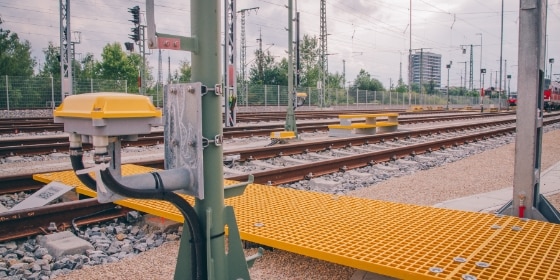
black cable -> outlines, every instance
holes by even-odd
[[[154,189],[140,190],[131,188],[123,185],[114,178],[109,169],[101,170],[101,178],[105,185],[109,187],[113,191],[118,194],[127,197],[139,199],[156,199],[168,201],[176,206],[180,210],[184,217],[185,222],[188,226],[189,231],[194,243],[192,254],[193,279],[197,279],[201,280],[206,279],[205,244],[203,232],[195,210],[190,204],[176,193],[169,191],[164,191],[163,183],[160,176],[157,172],[152,173],[156,181],[156,185],[160,185],[161,189]]]
[[[74,171],[77,171],[85,169],[85,167],[83,163],[83,152],[82,147],[77,147],[75,148],[70,148],[70,154],[71,152],[70,158],[72,167]],[[77,175],[78,179],[87,187],[92,190],[96,191],[96,183],[95,179],[91,177],[88,173],[84,174]]]
[[[71,223],[75,233],[79,232],[79,229],[75,221],[78,220],[89,217],[93,216],[106,212],[114,210],[119,208],[121,206],[115,205],[115,207],[107,209],[101,210],[97,212],[86,215],[81,216],[73,218],[71,221]]]

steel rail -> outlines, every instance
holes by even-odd
[[[56,135],[49,137],[8,138],[0,140],[0,156],[31,155],[39,155],[62,151],[66,151],[69,145],[67,136],[63,135]],[[228,139],[259,136],[268,137],[270,133],[284,128],[284,124],[271,124],[267,125],[259,125],[239,127],[224,127],[224,138]],[[139,135],[138,140],[132,141],[123,141],[123,146],[145,146],[163,143],[163,131],[155,131],[150,134],[144,135]],[[489,117],[488,113],[480,115],[467,115],[404,119],[399,121],[400,124],[420,123],[427,122],[464,119],[472,119],[484,117]],[[324,131],[328,131],[328,125],[338,123],[338,120],[333,120],[324,122],[304,123],[298,125],[298,130],[300,133]],[[84,149],[91,149],[91,145],[84,143]]]
[[[290,183],[302,180],[307,180],[319,176],[366,166],[397,159],[412,155],[416,155],[440,149],[457,146],[474,141],[508,133],[513,133],[517,130],[515,126],[495,130],[454,137],[406,146],[348,156],[302,164],[252,173],[255,183],[276,185]],[[226,176],[226,179],[237,181],[245,181],[248,175],[242,175]],[[545,125],[560,122],[560,119],[546,120]]]
[[[81,225],[101,222],[123,216],[131,210],[111,203],[99,204],[95,198],[88,199],[66,202],[29,209],[7,212],[0,214],[0,242],[17,239],[40,234],[46,234],[53,231],[48,229],[52,221],[57,227],[56,231],[62,231],[73,226],[71,221],[75,220],[76,225]],[[99,213],[93,216],[92,213]]]

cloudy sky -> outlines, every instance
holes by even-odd
[[[412,0],[412,21],[410,21],[410,0],[326,0],[329,65],[329,72],[343,73],[343,60],[345,60],[346,80],[351,82],[362,68],[388,87],[391,79],[395,84],[401,75],[407,82],[408,52],[409,48],[442,54],[442,83],[446,82],[445,64],[453,60],[450,72],[450,86],[458,86],[465,77],[465,63],[469,72],[469,47],[464,55],[461,45],[474,45],[473,85],[478,88],[480,63],[487,69],[485,84],[489,85],[491,74],[493,84],[500,67],[500,44],[501,0]],[[107,0],[70,0],[71,30],[81,32],[80,44],[75,45],[79,57],[92,52],[98,60],[102,49],[108,43],[129,41],[128,36],[131,26],[129,8],[138,5],[144,10],[144,1]],[[41,64],[44,60],[43,49],[50,41],[59,46],[59,0],[0,0],[0,16],[3,22],[2,27],[17,33],[21,38],[30,41],[34,55]],[[237,0],[237,10],[259,8],[246,13],[247,62],[254,63],[253,53],[258,47],[257,37],[262,33],[263,49],[268,49],[279,59],[286,56],[287,44],[287,0]],[[178,0],[155,0],[155,15],[158,32],[188,36],[190,32],[190,2]],[[519,0],[504,0],[503,25],[503,59],[508,64],[502,70],[513,76],[511,83],[512,90],[516,88]],[[556,58],[552,73],[560,73],[560,38],[557,34],[560,27],[560,0],[548,0],[548,53],[546,61],[550,58]],[[300,1],[296,3],[301,16],[301,33],[318,37],[320,28],[320,1]],[[167,77],[167,57],[171,59],[171,71],[175,69],[181,60],[190,60],[190,55],[184,52],[164,50],[163,55],[163,78]],[[158,64],[158,54],[156,50],[147,57],[156,77]],[[547,63],[547,77],[550,71],[550,64]],[[413,42],[408,39],[411,33]]]

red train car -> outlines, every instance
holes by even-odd
[[[544,104],[545,110],[556,110],[560,109],[560,82],[558,81],[553,81],[548,89],[544,90]]]

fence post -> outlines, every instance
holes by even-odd
[[[307,90],[308,94],[308,107],[311,107],[311,89],[309,86]]]
[[[359,98],[358,100],[359,94],[359,90],[360,89],[356,88],[356,107],[359,107]]]
[[[128,93],[128,87],[127,89],[128,85],[128,80],[125,80],[125,93]]]
[[[90,92],[93,93],[93,78],[90,78]]]
[[[277,107],[280,107],[280,85],[277,85]]]
[[[6,82],[6,90],[7,110],[8,111],[10,110],[9,105],[9,97],[8,82],[8,77],[7,75],[5,76],[6,80],[5,78]]]
[[[55,104],[54,97],[54,83],[52,74],[50,75],[51,89],[51,107],[54,111]]]
[[[267,106],[267,85],[264,85],[264,89],[265,103],[264,101],[265,105],[265,109]]]
[[[349,105],[349,89],[346,89],[346,98],[347,96],[346,101],[347,105],[346,103],[347,107],[346,105],[347,109]]]

